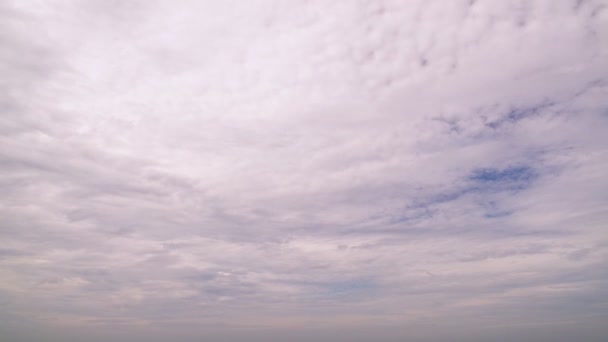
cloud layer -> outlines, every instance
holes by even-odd
[[[11,340],[140,341],[330,340],[335,341],[483,341],[488,340],[603,341],[608,334],[604,323],[608,317],[608,136],[608,7],[605,1],[271,1],[31,1],[10,1],[0,7],[0,108],[0,331]]]

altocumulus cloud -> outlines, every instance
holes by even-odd
[[[608,4],[603,0],[471,1],[104,1],[3,1],[0,10],[0,339],[8,341],[270,341],[448,341],[604,341],[608,335],[608,178]]]

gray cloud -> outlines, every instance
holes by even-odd
[[[57,1],[52,3],[11,1],[0,6],[0,133],[0,332],[11,341],[154,341],[315,340],[348,341],[477,341],[515,339],[539,341],[606,340],[608,239],[604,228],[607,221],[607,55],[608,13],[604,1],[344,1],[338,3],[258,0],[249,2]]]

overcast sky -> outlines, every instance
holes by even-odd
[[[606,341],[608,312],[608,2],[603,0],[390,1],[372,0],[158,0],[7,0],[0,3],[0,340],[12,342],[169,341],[177,342],[280,341],[458,341]]]

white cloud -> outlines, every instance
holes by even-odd
[[[511,327],[521,327],[523,340],[552,340],[576,336],[599,341],[606,330],[599,322],[606,317],[606,189],[606,114],[608,51],[602,39],[608,32],[606,4],[601,1],[344,1],[339,3],[259,0],[249,2],[61,1],[12,2],[0,8],[2,92],[0,126],[0,320],[13,339],[36,339],[22,324],[31,324],[55,339],[109,338],[101,329],[114,329],[114,340],[195,339],[225,340],[283,338],[353,340],[355,335],[383,340],[444,340],[449,330],[455,340],[495,339]],[[569,334],[556,328],[567,321]],[[598,335],[586,334],[592,326]]]

